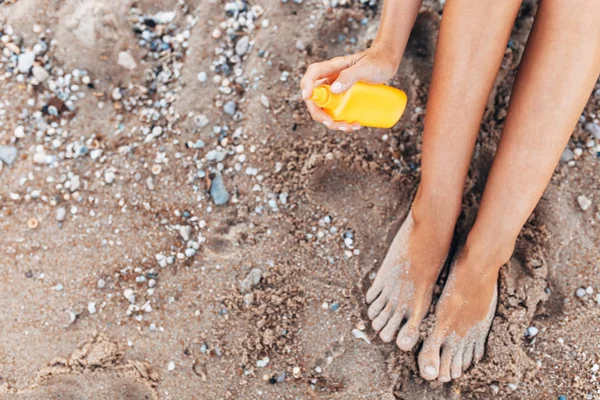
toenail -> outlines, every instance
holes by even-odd
[[[431,366],[426,366],[424,369],[425,376],[426,375],[432,377],[434,377],[435,376],[437,371],[435,367]]]
[[[410,345],[412,341],[411,338],[407,337],[404,337],[400,339],[400,343],[403,345],[407,345],[406,346]]]
[[[450,381],[450,377],[446,376],[440,376],[439,381],[444,382],[448,382]]]

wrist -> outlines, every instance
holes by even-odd
[[[371,45],[369,49],[369,52],[379,59],[385,59],[392,67],[395,74],[400,64],[403,54],[403,49],[399,48],[389,41],[382,38],[376,38]]]

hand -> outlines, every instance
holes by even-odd
[[[331,130],[347,131],[351,129],[358,130],[361,126],[357,123],[350,124],[340,121],[336,122],[322,109],[309,99],[312,94],[314,87],[324,84],[331,84],[331,93],[341,93],[347,90],[358,81],[373,84],[385,83],[394,76],[399,63],[390,56],[391,51],[379,46],[373,45],[370,49],[349,56],[337,57],[327,61],[311,64],[307,70],[301,81],[302,96],[313,119],[322,123]]]

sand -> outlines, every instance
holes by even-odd
[[[227,19],[222,2],[199,0],[136,3],[142,15],[177,10],[174,23],[184,27],[187,14],[197,17],[182,64],[173,106],[179,115],[172,129],[148,141],[130,129],[144,125],[137,114],[118,107],[111,96],[115,87],[142,83],[148,63],[132,28],[130,6],[118,0],[63,1],[20,0],[1,4],[0,13],[28,45],[35,43],[34,24],[51,30],[53,65],[87,70],[95,84],[65,123],[70,140],[95,137],[105,159],[78,158],[59,160],[56,165],[34,163],[37,145],[53,155],[65,150],[65,142],[57,149],[26,126],[24,137],[13,138],[27,100],[41,91],[7,76],[0,80],[4,108],[0,144],[19,148],[18,160],[0,170],[0,399],[505,399],[600,398],[600,385],[596,382],[600,307],[594,299],[600,288],[600,159],[587,148],[591,136],[584,125],[600,115],[600,83],[596,88],[569,145],[575,157],[558,165],[551,183],[519,238],[516,252],[501,272],[498,308],[482,363],[449,384],[423,382],[417,373],[416,350],[408,354],[380,341],[367,323],[364,295],[398,227],[406,215],[418,183],[421,134],[435,44],[442,5],[426,0],[393,85],[407,91],[409,102],[403,119],[390,130],[365,129],[352,133],[330,132],[311,121],[300,97],[298,82],[308,63],[363,49],[375,35],[378,6],[354,2],[330,7],[319,1],[298,3],[267,0],[241,65],[249,84],[236,86],[232,95],[221,93],[210,70],[218,40],[210,36],[219,23]],[[512,82],[535,11],[535,3],[524,2],[483,120],[465,194],[465,201],[457,235],[463,237],[474,218],[502,126]],[[223,182],[231,197],[225,206],[212,204],[209,179],[197,179],[195,162],[219,143],[234,152],[224,160]],[[244,131],[235,143],[224,144],[211,127],[224,124]],[[205,238],[190,257],[180,226],[193,226],[191,233]],[[75,194],[56,184],[63,174],[70,183],[73,173],[82,182]],[[121,51],[127,51],[138,64],[133,70],[117,64]],[[234,98],[242,118],[224,114],[221,104]],[[179,254],[184,256],[162,269],[155,255]],[[240,172],[228,172],[241,153],[247,158]],[[152,310],[132,310],[124,290],[135,292],[134,305]],[[583,194],[593,203],[584,212],[576,200]],[[136,282],[136,275],[156,281],[150,296],[148,281]],[[207,127],[197,128],[200,113],[211,121]],[[188,148],[185,142],[205,141],[203,149]],[[574,292],[590,286],[593,292],[580,298]],[[256,275],[241,284],[253,268],[261,271],[259,280]],[[196,78],[201,70],[209,74],[206,84]],[[66,208],[64,220],[56,221],[59,207]],[[535,337],[525,335],[528,327],[538,328]],[[429,330],[432,318],[426,318],[422,334]],[[164,153],[168,161],[156,162],[157,153]]]

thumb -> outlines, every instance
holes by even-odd
[[[358,65],[354,65],[340,72],[340,73],[335,81],[330,88],[332,93],[340,93],[344,92],[349,89],[352,85],[363,78],[365,78],[363,68]]]

